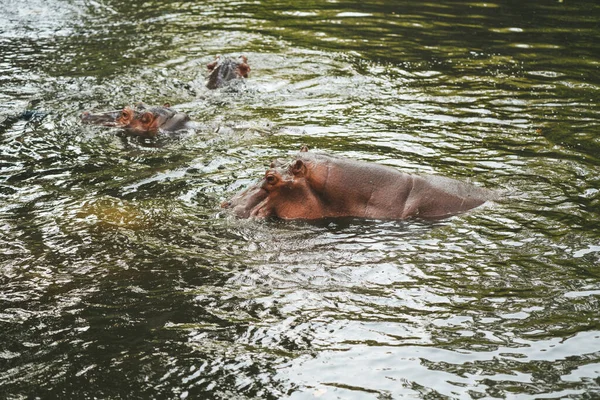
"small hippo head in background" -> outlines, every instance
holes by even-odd
[[[235,215],[241,218],[270,218],[315,220],[325,218],[349,217],[375,219],[400,220],[413,217],[432,220],[446,218],[474,208],[496,197],[492,191],[445,177],[411,175],[383,165],[339,158],[320,154],[302,152],[289,163],[274,162],[261,181],[234,196],[231,200],[223,203],[221,207],[231,209]]]
[[[187,114],[173,110],[168,103],[162,106],[151,107],[139,102],[135,107],[126,106],[121,110],[116,110],[98,113],[84,112],[81,117],[82,122],[101,126],[121,128],[129,133],[140,136],[149,137],[155,137],[159,132],[167,133],[190,128],[190,120]]]
[[[222,59],[220,55],[217,55],[215,60],[207,65],[208,70],[210,71],[206,85],[207,89],[216,89],[221,87],[231,81],[247,78],[250,71],[250,67],[247,62],[248,62],[247,57],[242,55],[236,60],[229,58]]]

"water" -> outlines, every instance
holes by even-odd
[[[594,1],[466,2],[234,2],[39,0],[24,2],[1,0],[0,30],[0,398],[289,398],[293,399],[480,398],[594,398],[600,394],[600,228],[600,140],[598,134],[600,87],[600,7]],[[444,175],[505,192],[505,200],[438,223],[343,220],[315,223],[235,220],[218,204],[263,175],[271,159],[290,157],[304,144],[325,153],[390,165],[409,172]],[[112,109],[140,101],[152,104],[170,103],[204,125],[197,132],[147,141],[78,122],[80,112]],[[245,86],[211,91],[204,88],[205,66],[217,54],[248,57],[252,70]],[[17,118],[26,109],[48,114],[28,121]]]

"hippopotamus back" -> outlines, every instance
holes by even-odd
[[[232,208],[239,217],[253,216],[261,218],[274,216],[285,219],[314,219],[334,217],[353,217],[379,219],[402,219],[413,217],[428,219],[437,219],[447,217],[476,207],[495,196],[489,190],[448,178],[407,174],[388,166],[310,153],[302,153],[287,165],[275,162],[267,172],[262,182],[246,190],[223,206]]]

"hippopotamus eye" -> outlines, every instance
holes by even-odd
[[[121,123],[127,123],[131,118],[131,110],[127,108],[126,108],[122,110],[118,119]]]
[[[277,181],[277,177],[274,175],[267,175],[265,179],[266,179],[267,183],[271,184],[275,184]]]

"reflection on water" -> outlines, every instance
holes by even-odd
[[[462,2],[361,2],[222,2],[0,1],[5,12],[0,15],[0,322],[0,393],[9,398],[357,398],[593,398],[600,390],[599,326],[600,200],[598,119],[599,7],[595,2],[529,2],[521,4]],[[439,223],[336,220],[316,224],[236,220],[218,207],[224,199],[261,177],[272,159],[293,155],[303,143],[322,152],[389,165],[408,171],[444,175],[503,191],[505,200]],[[119,131],[79,124],[81,111],[113,109],[140,101],[155,105],[169,102],[202,125],[194,132],[148,140],[125,136]],[[245,85],[211,91],[205,88],[206,65],[217,55],[247,55],[252,71]],[[44,118],[20,118],[29,109]]]

